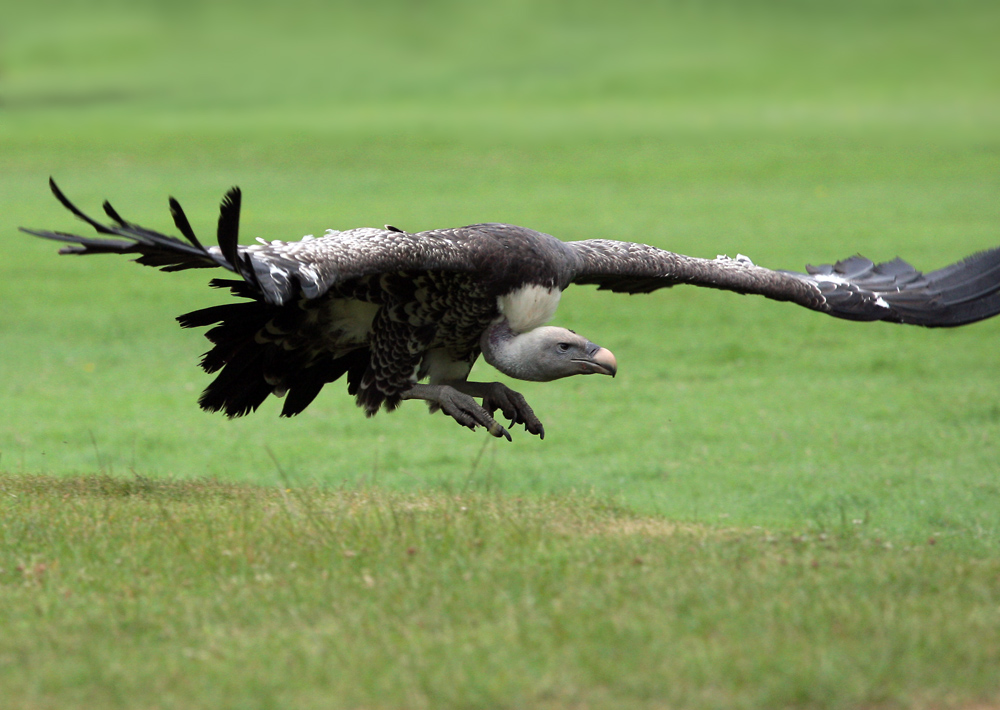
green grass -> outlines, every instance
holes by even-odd
[[[296,238],[327,229],[389,223],[415,230],[493,220],[522,224],[568,239],[606,237],[642,241],[695,256],[742,253],[771,268],[797,269],[858,253],[932,269],[999,242],[1000,206],[1000,6],[992,2],[870,2],[534,3],[309,4],[70,3],[42,0],[10,10],[0,42],[0,463],[7,489],[43,501],[66,494],[64,527],[5,528],[3,591],[22,595],[2,608],[15,621],[54,608],[44,638],[0,628],[1,672],[17,680],[26,707],[127,707],[145,687],[187,676],[209,646],[213,671],[162,703],[208,706],[223,693],[281,707],[334,687],[346,706],[616,706],[616,699],[678,707],[956,706],[999,697],[983,668],[997,660],[967,644],[996,636],[995,609],[970,589],[988,578],[1000,548],[1000,388],[996,375],[1000,320],[944,331],[842,322],[784,304],[685,287],[633,298],[578,288],[566,291],[556,320],[614,351],[619,377],[518,384],[547,426],[544,442],[517,431],[511,444],[469,432],[413,403],[367,421],[340,385],[329,386],[302,416],[281,421],[275,401],[239,422],[200,412],[194,403],[208,379],[195,365],[207,342],[172,322],[177,314],[227,300],[199,273],[162,274],[114,259],[56,257],[55,246],[17,234],[16,227],[79,228],[45,190],[49,174],[88,211],[108,197],[127,218],[167,230],[167,195],[180,199],[200,235],[211,236],[220,195],[234,183],[244,188],[243,238]],[[531,531],[518,555],[460,604],[483,605],[485,636],[429,635],[413,654],[403,631],[370,606],[342,623],[384,632],[364,656],[332,659],[334,626],[311,625],[309,605],[355,598],[322,575],[358,561],[337,557],[328,529],[299,529],[274,488],[291,488],[293,509],[309,497],[326,518],[354,499],[367,520],[419,498],[431,509],[408,534],[447,537],[456,495],[490,504],[497,519]],[[105,614],[96,589],[62,585],[95,605],[35,607],[31,564],[58,564],[45,579],[78,574],[66,545],[82,543],[94,499],[106,518],[123,519],[132,504],[191,523],[141,533],[164,547],[148,609],[155,630]],[[222,555],[214,529],[253,538],[239,513],[263,518],[270,558],[298,562],[287,587],[221,586],[226,568],[208,565],[192,591],[181,584],[200,555]],[[552,580],[567,573],[564,559],[594,562],[573,604],[609,604],[589,625],[563,631],[526,611],[539,590],[522,584],[493,601],[494,578],[533,572]],[[678,528],[671,534],[557,536],[558,560],[544,541],[572,516]],[[395,587],[400,605],[447,587],[460,544],[442,543],[412,587]],[[288,654],[267,673],[248,661],[270,634]],[[674,601],[671,583],[694,596],[657,620],[642,590]],[[150,483],[146,493],[97,496],[100,486],[127,492],[138,483],[87,483],[94,474]],[[141,537],[95,567],[120,580],[112,561],[146,553]],[[90,653],[70,674],[62,637]],[[384,570],[412,543],[388,536]],[[367,657],[383,671],[330,673]],[[502,608],[540,624],[502,627]],[[396,679],[385,669],[404,656],[411,665]],[[636,570],[614,556],[659,560]],[[168,659],[186,670],[153,677]],[[758,564],[763,576],[726,578]],[[234,604],[252,591],[268,604]],[[442,612],[435,629],[461,622]],[[475,376],[497,378],[482,362]],[[195,609],[214,609],[203,625]]]
[[[193,708],[386,708],[947,707],[997,699],[995,671],[1000,661],[1000,561],[951,552],[939,545],[897,546],[851,529],[820,536],[694,525],[636,515],[592,496],[511,497],[486,494],[393,493],[377,488],[282,489],[203,481],[7,476],[0,480],[0,593],[0,678],[7,708],[122,707]]]

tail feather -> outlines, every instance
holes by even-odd
[[[230,418],[242,416],[256,410],[272,392],[273,388],[258,374],[262,372],[263,351],[249,349],[244,357],[235,357],[227,362],[218,375],[203,392],[199,399],[199,406],[208,411],[222,411]]]
[[[301,413],[315,398],[326,384],[338,380],[347,373],[349,383],[359,380],[369,363],[370,353],[365,347],[336,356],[332,353],[293,345],[295,335],[308,315],[297,305],[276,306],[265,302],[258,294],[252,301],[206,307],[177,317],[182,328],[214,326],[204,334],[214,345],[202,358],[201,367],[208,373],[219,373],[199,398],[200,407],[210,411],[221,411],[230,417],[238,417],[256,410],[270,394],[277,390],[287,392],[281,415],[288,417]]]
[[[183,328],[202,327],[225,321],[229,323],[236,322],[254,323],[258,328],[263,316],[262,309],[263,303],[259,301],[229,303],[203,308],[180,316],[176,319]]]
[[[215,278],[209,282],[209,286],[213,288],[229,288],[232,295],[243,298],[252,299],[260,299],[260,294],[254,285],[244,280]]]
[[[258,348],[262,345],[256,342],[256,334],[266,325],[274,308],[260,300],[254,300],[247,302],[229,303],[201,309],[176,317],[182,328],[203,327],[219,323],[205,333],[205,337],[215,346],[204,354],[201,363],[202,368],[209,373],[216,372],[235,359],[241,350]]]
[[[300,413],[313,401],[325,384],[336,381],[346,374],[349,382],[359,379],[369,364],[370,352],[366,347],[348,353],[318,366],[313,366],[294,373],[294,377],[288,381],[288,393],[280,416],[290,417]]]
[[[289,388],[281,412],[281,416],[286,417],[294,416],[300,413],[313,402],[327,382],[331,380],[321,374],[320,369],[312,368],[296,374],[296,384]]]

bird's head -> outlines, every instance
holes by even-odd
[[[484,359],[505,374],[522,380],[535,381],[549,381],[579,374],[602,374],[614,376],[617,370],[616,359],[610,351],[565,328],[550,326],[544,326],[519,334],[503,328],[492,329],[485,334],[482,342]]]

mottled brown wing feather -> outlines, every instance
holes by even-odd
[[[573,284],[596,284],[601,289],[629,293],[644,293],[680,284],[686,284],[731,291],[743,294],[755,294],[782,301],[791,301],[815,310],[826,311],[823,297],[816,285],[801,275],[780,272],[756,266],[744,257],[733,259],[722,257],[712,260],[691,257],[659,249],[648,245],[608,240],[588,240],[569,243],[580,258]]]
[[[658,249],[647,245],[605,240],[590,240],[569,243],[579,258],[573,282],[579,284],[596,284],[599,288],[628,293],[644,293],[679,284],[686,284],[765,296],[771,299],[791,302],[844,319],[863,321],[879,320],[932,327],[951,327],[979,321],[1000,314],[1000,247],[977,253],[939,270],[925,274],[900,259],[878,264],[858,255],[834,264],[807,268],[808,274],[771,270],[754,265],[746,258],[719,257],[713,260],[694,258]]]

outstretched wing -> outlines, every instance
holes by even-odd
[[[277,304],[285,303],[297,293],[309,298],[316,298],[338,284],[372,274],[416,273],[432,271],[471,273],[488,269],[500,248],[494,238],[477,226],[410,233],[394,229],[361,228],[344,231],[329,231],[321,238],[307,237],[295,242],[276,241],[243,247],[243,253],[254,270],[256,280],[268,301]]]
[[[170,271],[198,268],[222,267],[239,274],[270,303],[281,305],[300,293],[308,298],[318,297],[338,283],[373,274],[434,271],[473,272],[495,261],[499,245],[495,237],[506,225],[483,225],[410,234],[391,227],[384,229],[361,228],[342,232],[330,231],[319,239],[309,237],[293,242],[272,241],[246,246],[238,245],[241,196],[239,188],[232,188],[222,200],[217,232],[218,246],[204,247],[196,237],[179,203],[171,197],[169,204],[174,223],[187,241],[139,226],[123,219],[107,201],[102,206],[113,223],[103,224],[89,216],[72,203],[50,178],[50,188],[62,205],[104,237],[89,237],[64,232],[21,228],[25,233],[70,244],[59,251],[64,254],[137,254],[136,262]]]
[[[658,249],[647,245],[603,240],[570,242],[579,259],[573,283],[596,284],[599,288],[628,293],[646,293],[681,283],[764,296],[775,300],[788,301],[844,319],[864,321],[880,320],[933,327],[952,327],[978,321],[1000,313],[1000,247],[977,253],[947,267],[925,274],[900,259],[878,264],[857,255],[832,265],[808,266],[806,274],[768,269],[754,265],[747,257],[707,259],[694,258]]]

